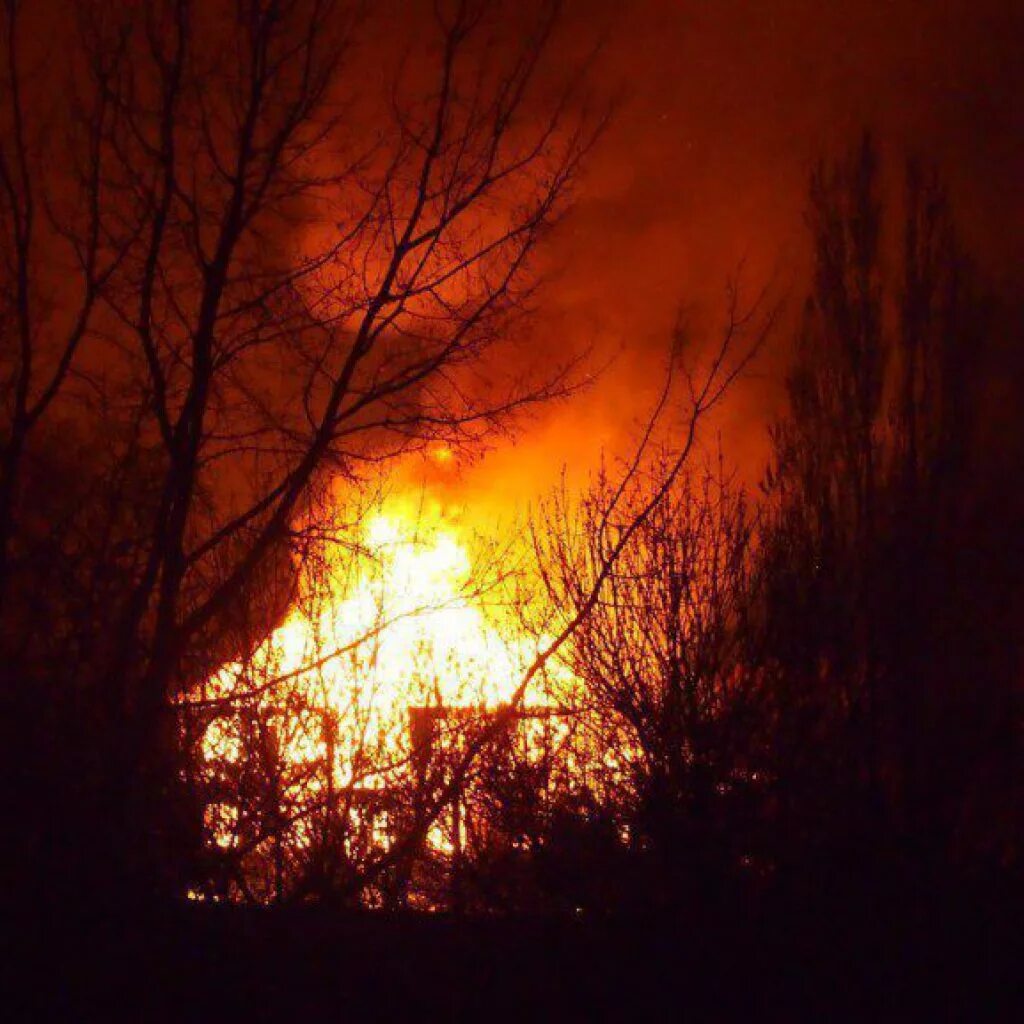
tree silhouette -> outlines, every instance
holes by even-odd
[[[582,686],[568,697],[591,731],[597,750],[608,752],[606,798],[616,810],[629,847],[638,854],[635,872],[648,875],[653,900],[679,898],[707,887],[713,878],[750,861],[750,823],[743,821],[759,778],[751,740],[756,719],[756,677],[750,670],[750,617],[756,592],[753,532],[757,522],[721,464],[682,477],[653,511],[617,563],[600,600],[563,655]],[[614,517],[604,517],[614,487],[603,474],[579,507],[564,501],[544,523],[549,546],[544,577],[551,601],[571,604],[582,590],[606,532],[612,535],[661,478],[663,465],[656,459],[649,475],[637,480],[622,498]]]
[[[68,627],[102,639],[75,658],[75,688],[88,689],[104,780],[96,833],[111,836],[107,856],[146,888],[160,877],[161,847],[178,826],[164,819],[181,775],[172,700],[229,654],[222,640],[255,591],[277,588],[268,613],[288,598],[288,558],[338,478],[357,486],[368,470],[437,439],[466,444],[522,406],[551,397],[570,385],[571,366],[547,364],[536,373],[491,374],[491,386],[467,387],[479,367],[513,337],[503,329],[532,291],[530,255],[563,206],[566,190],[602,122],[580,107],[579,78],[571,73],[541,110],[535,86],[555,27],[557,8],[546,6],[499,50],[489,44],[502,12],[474,3],[441,4],[421,61],[394,84],[372,120],[348,117],[358,69],[352,52],[359,12],[333,0],[271,0],[235,5],[168,2],[155,5],[88,5],[81,10],[81,44],[67,64],[73,190],[54,183],[52,236],[67,243],[83,299],[68,331],[36,297],[47,282],[53,253],[34,235],[48,179],[31,162],[49,158],[29,145],[22,93],[12,89],[4,155],[4,210],[12,337],[0,517],[2,588],[32,591],[33,557],[11,567],[9,554],[23,542],[20,501],[30,437],[48,419],[89,437],[96,464],[81,466],[91,498],[69,514],[62,536],[74,536],[96,515],[108,543],[86,574],[118,560],[116,588]],[[3,634],[24,656],[6,672],[5,688],[16,688],[53,638],[34,628],[36,653],[27,650],[23,622],[10,620]],[[8,77],[19,82],[19,4],[11,3],[6,24]],[[41,370],[43,344],[57,352],[52,370]],[[47,698],[64,699],[62,683]]]
[[[985,491],[978,431],[990,320],[971,283],[970,267],[955,238],[947,202],[936,177],[912,160],[907,168],[901,244],[887,235],[874,146],[867,137],[845,163],[816,170],[811,182],[809,224],[814,242],[815,276],[789,381],[790,412],[774,429],[775,458],[767,479],[773,517],[766,542],[770,647],[777,659],[774,692],[784,708],[774,726],[782,769],[781,802],[796,815],[790,823],[797,845],[816,835],[840,857],[856,860],[902,851],[941,858],[963,843],[963,816],[984,785],[977,774],[999,748],[1012,759],[999,725],[1012,719],[1008,666],[1014,641],[1003,625],[1005,591],[995,576],[978,577],[976,567],[991,558],[990,539],[1002,535],[999,512],[989,508],[986,523],[971,506]],[[891,251],[899,269],[895,278],[882,270]],[[982,649],[1004,651],[993,660]]]

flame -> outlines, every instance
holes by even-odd
[[[201,729],[202,772],[213,802],[206,807],[206,838],[211,848],[239,858],[252,890],[269,899],[278,861],[261,844],[270,836],[297,854],[316,843],[335,842],[352,861],[390,847],[402,825],[401,813],[456,765],[467,740],[495,708],[522,701],[513,738],[515,755],[566,790],[598,784],[589,768],[614,769],[615,753],[594,747],[585,730],[574,727],[563,711],[579,683],[567,665],[550,662],[523,691],[525,674],[552,637],[525,627],[511,598],[529,575],[516,571],[515,531],[508,532],[502,547],[464,525],[465,508],[431,499],[411,488],[381,504],[374,514],[359,517],[359,529],[309,553],[301,565],[297,600],[285,618],[244,661],[225,665],[202,686],[203,705],[217,707]],[[431,856],[450,859],[468,843],[474,796],[471,782],[432,822],[423,841]],[[306,812],[326,809],[343,823],[315,833]],[[429,723],[424,757],[422,724]],[[537,797],[543,800],[549,783],[542,782]],[[475,840],[483,834],[475,818]]]
[[[246,662],[224,665],[208,683],[208,693],[225,696],[258,691],[262,707],[289,706],[288,694],[308,697],[339,724],[333,766],[336,784],[386,785],[383,772],[356,777],[356,752],[394,750],[407,744],[408,709],[419,705],[492,709],[513,700],[538,642],[514,630],[499,598],[480,582],[495,568],[474,564],[470,541],[438,505],[425,509],[422,502],[394,500],[363,522],[356,555],[327,555],[316,563],[322,572],[305,569],[299,602]],[[206,760],[238,761],[243,744],[229,717],[212,720],[202,739]],[[285,756],[296,763],[331,756],[316,729],[278,730],[287,734]]]
[[[430,455],[434,462],[443,466],[450,466],[454,461],[454,453],[451,448],[445,445],[441,445],[431,450]]]

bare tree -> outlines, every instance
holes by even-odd
[[[39,70],[40,54],[33,49],[31,31],[26,32],[24,5],[17,0],[4,3],[0,40],[0,75],[4,96],[0,119],[0,411],[0,608],[2,615],[10,579],[9,565],[18,536],[18,521],[25,460],[31,456],[31,439],[67,387],[79,350],[91,327],[99,295],[119,265],[119,253],[109,250],[106,233],[111,196],[104,181],[109,160],[102,141],[111,124],[112,110],[105,88],[116,66],[118,53],[108,53],[94,68],[99,89],[80,101],[81,129],[70,148],[74,165],[56,181],[53,169],[66,139],[42,115],[42,96],[48,83]],[[49,293],[59,287],[60,295],[53,299]]]
[[[561,655],[582,685],[567,698],[589,727],[606,773],[606,798],[619,807],[620,826],[634,852],[648,851],[663,869],[657,891],[663,896],[686,885],[705,886],[717,875],[738,868],[749,833],[741,816],[758,781],[755,757],[757,678],[749,647],[755,595],[754,517],[719,461],[718,469],[688,474],[673,486],[620,555],[596,606]],[[604,521],[612,485],[604,472],[580,503],[560,499],[549,511],[538,531],[545,540],[544,583],[553,604],[573,606],[586,593],[594,566],[600,564],[604,531],[614,536],[665,474],[665,462],[658,459],[647,473],[633,481],[615,517]]]
[[[467,1],[436,5],[431,32],[384,95],[369,99],[355,44],[361,11],[336,0],[254,0],[240,5],[169,0],[156,4],[90,4],[81,10],[81,47],[70,54],[67,117],[82,167],[74,197],[54,205],[71,212],[56,222],[79,268],[81,303],[67,330],[54,331],[52,366],[42,369],[39,294],[54,254],[38,242],[39,179],[20,92],[12,88],[3,146],[3,223],[9,270],[2,294],[14,313],[3,324],[15,339],[0,507],[0,542],[8,553],[16,529],[20,470],[29,435],[45,415],[61,416],[97,443],[90,498],[78,511],[78,522],[105,507],[121,587],[102,610],[102,639],[76,668],[106,710],[112,785],[130,791],[111,797],[112,831],[160,837],[162,796],[177,776],[172,698],[225,657],[222,640],[254,590],[280,580],[298,536],[312,529],[336,479],[357,487],[368,470],[438,438],[462,445],[504,422],[517,408],[562,393],[571,383],[571,360],[530,373],[480,375],[499,347],[516,344],[508,320],[527,306],[535,283],[530,256],[564,206],[570,185],[603,120],[590,114],[573,72],[554,93],[540,80],[559,11],[551,4],[505,31],[501,6]],[[6,54],[10,82],[19,84],[18,4],[7,5]],[[139,850],[141,874],[151,854]]]

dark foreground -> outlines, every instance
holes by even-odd
[[[190,1021],[211,1020],[539,1019],[944,1020],[1023,1020],[1020,896],[1006,885],[973,885],[933,892],[870,888],[836,894],[779,892],[709,905],[680,914],[618,919],[457,918],[442,916],[352,914],[313,908],[263,910],[189,905],[131,914],[79,913],[45,921],[42,915],[9,931],[6,967],[14,967],[14,1000],[5,1000],[4,1019],[88,1021],[117,1019]]]

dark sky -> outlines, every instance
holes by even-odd
[[[1024,258],[1024,163],[1024,3],[1007,0],[866,0],[840,3],[821,0],[641,0],[631,3],[591,0],[568,5],[567,38],[578,42],[604,30],[609,38],[596,78],[598,88],[624,93],[614,123],[590,162],[575,211],[562,229],[553,253],[559,274],[548,295],[551,334],[620,354],[614,370],[587,398],[547,416],[521,440],[517,453],[496,454],[483,469],[489,487],[502,480],[514,493],[540,462],[554,467],[562,458],[583,461],[603,443],[612,443],[644,408],[644,389],[680,303],[692,308],[698,335],[721,308],[724,280],[742,258],[751,290],[772,278],[798,307],[807,252],[801,214],[811,165],[822,155],[839,155],[869,126],[881,145],[890,179],[899,182],[903,154],[916,151],[939,165],[952,195],[959,225],[987,273],[1003,287],[1016,280]],[[755,475],[764,451],[764,424],[784,365],[784,337],[762,363],[765,381],[749,383],[731,404],[723,428],[733,453]]]

